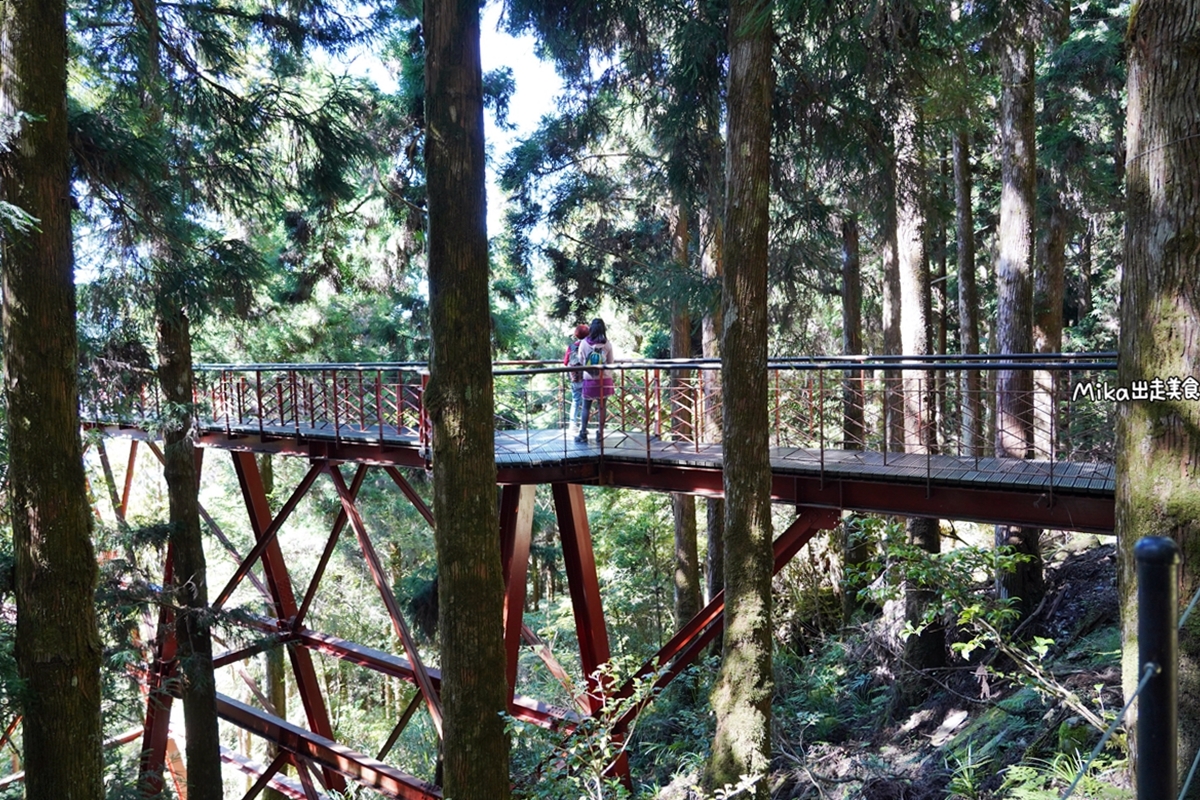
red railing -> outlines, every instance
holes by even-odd
[[[775,359],[768,362],[768,406],[771,446],[812,451],[846,450],[881,454],[886,464],[895,454],[952,455],[976,461],[996,456],[1050,462],[1112,462],[1116,404],[1104,398],[1115,385],[1115,361],[1111,353],[1081,355],[945,357],[892,357]],[[425,364],[291,364],[201,365],[196,368],[196,417],[199,428],[245,434],[326,438],[375,443],[400,440],[426,447],[429,433],[424,414]],[[698,450],[721,442],[720,362],[706,360],[628,361],[604,367],[613,373],[615,392],[606,402],[605,436],[593,448],[636,447],[647,452],[663,443]],[[571,397],[566,369],[559,364],[511,363],[494,369],[497,446],[521,453],[560,445],[564,453],[579,453],[569,421]],[[154,381],[125,384],[118,393],[94,390],[83,400],[84,416],[92,421],[153,426],[162,406]],[[592,414],[592,431],[598,426],[598,408]]]

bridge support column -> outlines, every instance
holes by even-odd
[[[500,511],[502,572],[505,587],[504,616],[506,667],[510,707],[515,691],[519,655],[522,636],[523,614],[526,597],[527,576],[529,563],[535,502],[535,486],[504,485],[501,491]]]

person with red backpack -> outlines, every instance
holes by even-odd
[[[582,396],[584,375],[582,369],[577,369],[567,372],[572,393],[572,403],[568,423],[568,427],[573,424],[578,424],[582,418],[583,400]],[[589,334],[589,326],[581,323],[574,329],[574,335],[567,348],[563,361],[564,365],[571,367],[580,367],[584,364],[580,349],[581,342]]]
[[[574,440],[579,443],[587,443],[588,437],[587,430],[592,403],[599,401],[598,423],[599,436],[602,436],[606,415],[606,398],[614,393],[614,382],[611,374],[600,366],[614,362],[614,350],[606,335],[606,325],[601,318],[592,319],[586,338],[580,345],[580,353],[585,367],[582,386],[583,410],[580,431]]]

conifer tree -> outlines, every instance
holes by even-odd
[[[1200,228],[1200,139],[1196,134],[1200,95],[1200,4],[1194,0],[1142,0],[1133,6],[1127,43],[1129,52],[1126,187],[1128,202],[1121,295],[1121,331],[1118,378],[1121,385],[1200,375],[1200,283]],[[1123,681],[1127,694],[1137,685],[1137,571],[1132,549],[1142,536],[1170,536],[1179,543],[1181,555],[1179,601],[1185,605],[1200,585],[1200,517],[1196,512],[1196,485],[1200,471],[1195,455],[1200,444],[1200,404],[1171,393],[1161,402],[1133,401],[1119,405],[1117,435],[1116,526],[1120,556],[1118,585],[1124,648]],[[1200,629],[1193,618],[1179,634],[1179,774],[1184,776],[1200,744]],[[1127,731],[1136,731],[1135,721],[1127,720]],[[1188,797],[1197,796],[1194,784]]]
[[[0,272],[3,285],[3,348],[8,431],[8,487],[16,563],[16,661],[24,686],[22,702],[26,797],[36,800],[100,800],[104,797],[101,719],[101,651],[94,603],[97,577],[79,434],[73,252],[66,107],[67,77],[66,9],[63,0],[13,0],[0,4]]]
[[[736,0],[730,5],[727,173],[722,363],[724,395],[723,446],[726,511],[724,535],[725,617],[722,663],[712,697],[717,725],[706,777],[710,787],[738,783],[742,776],[759,777],[754,796],[767,799],[771,746],[771,703],[773,698],[771,588],[772,564],[771,483],[767,407],[767,276],[772,90],[772,4],[761,0]]]
[[[509,796],[508,741],[503,718],[507,702],[502,619],[503,595],[496,500],[486,215],[485,174],[479,4],[470,0],[427,0],[425,5],[426,77],[425,108],[427,121],[425,155],[429,205],[429,284],[432,340],[429,384],[425,401],[433,427],[434,507],[439,584],[438,622],[444,710],[444,795],[455,800],[503,800]]]

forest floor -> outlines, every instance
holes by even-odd
[[[1107,724],[1122,707],[1115,546],[1089,537],[1058,540],[1046,568],[1046,598],[1022,630],[1021,642],[1005,652],[994,647],[976,650],[969,662],[955,655],[950,667],[925,676],[917,693],[918,702],[898,711],[894,655],[890,658],[882,617],[851,636],[829,637],[779,670],[775,710],[775,769],[770,777],[772,798],[783,800],[942,800],[946,798],[1060,798],[1099,739],[1101,731],[1084,720],[1088,711]],[[1077,798],[1132,798],[1125,767],[1122,733],[1118,733],[1071,796]],[[676,778],[656,796],[661,800],[702,797],[692,789],[697,777],[694,771]],[[951,642],[962,632],[950,631]]]

